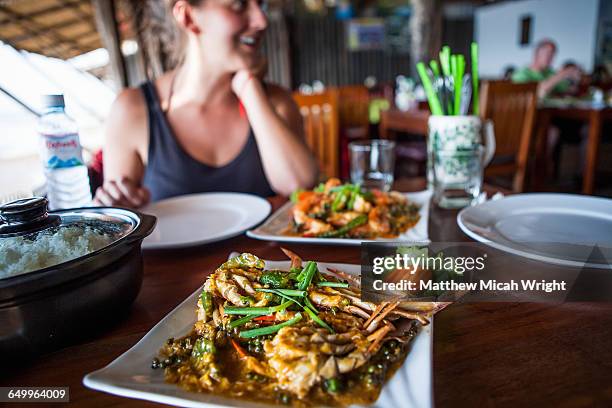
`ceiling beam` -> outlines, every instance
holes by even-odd
[[[25,14],[21,14],[5,6],[0,3],[0,11],[12,17],[13,19],[21,21],[22,28],[37,37],[50,40],[48,46],[56,50],[57,55],[59,56],[63,55],[57,49],[58,45],[62,45],[74,50],[81,51],[78,42],[70,38],[64,36],[56,32],[45,32],[45,28],[33,21],[28,19],[24,19]]]
[[[58,23],[48,26],[40,27],[46,30],[60,30],[78,24],[83,23],[83,18],[75,18]],[[26,34],[22,34],[12,37],[6,37],[6,41],[11,41],[16,43],[27,40],[32,37],[31,32]]]
[[[95,17],[91,14],[89,14],[83,11],[80,7],[81,3],[78,3],[72,6],[72,8],[73,13],[74,13],[78,16],[80,16],[83,20],[87,21],[92,30],[96,31],[97,29],[94,19]],[[69,0],[59,0],[61,4],[65,5],[67,7],[71,7],[70,4]],[[93,9],[92,12],[93,14]]]
[[[82,35],[81,35],[79,40],[79,44],[84,45],[92,44],[95,42],[99,42],[101,45],[101,40],[98,32],[89,32]]]
[[[19,23],[24,20],[30,19],[52,13],[62,11],[68,6],[72,7],[73,6],[85,3],[88,0],[65,0],[64,4],[50,7],[26,14],[21,14],[17,17],[12,16],[4,19],[0,20],[0,26],[11,23]]]

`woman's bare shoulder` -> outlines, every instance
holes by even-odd
[[[111,108],[109,119],[113,124],[129,125],[133,125],[145,119],[147,113],[146,102],[142,91],[138,88],[127,88],[122,90],[116,98]]]
[[[105,149],[109,151],[119,149],[141,152],[145,152],[148,138],[148,121],[147,117],[148,113],[145,98],[141,89],[137,88],[126,88],[119,93],[112,106],[106,124],[106,144]]]
[[[119,93],[111,109],[111,118],[119,121],[124,124],[141,125],[146,124],[146,119],[148,112],[147,103],[143,92],[140,87],[135,88],[126,88]],[[158,95],[160,95],[160,90],[166,90],[170,76],[168,72],[153,81],[154,86]]]

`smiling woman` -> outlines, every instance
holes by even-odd
[[[318,176],[316,162],[302,138],[301,116],[289,93],[280,87],[262,82],[267,63],[258,50],[268,24],[261,0],[172,0],[167,3],[181,34],[177,49],[183,56],[177,68],[138,88],[123,90],[114,104],[107,126],[107,135],[104,152],[105,184],[95,193],[98,204],[140,207],[149,201],[185,194],[215,191],[243,192],[266,196],[277,194],[287,195],[295,189],[312,185]]]

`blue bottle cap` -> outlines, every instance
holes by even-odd
[[[43,95],[42,99],[42,103],[44,108],[61,108],[65,107],[64,96],[61,94],[56,94],[54,95]]]

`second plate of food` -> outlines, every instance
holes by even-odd
[[[358,185],[342,184],[332,179],[325,184],[312,191],[301,192],[292,196],[292,201],[285,204],[256,229],[247,231],[247,235],[252,238],[280,242],[344,245],[359,245],[363,242],[372,241],[396,241],[428,243],[428,220],[431,191],[425,191],[410,193],[391,192],[387,193],[378,191],[368,192],[360,189]]]

